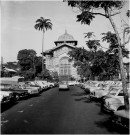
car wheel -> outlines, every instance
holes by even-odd
[[[104,109],[104,102],[101,102],[101,112],[105,112]]]
[[[122,110],[126,109],[125,108],[125,106],[120,106],[117,110],[117,111]]]

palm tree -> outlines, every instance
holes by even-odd
[[[44,63],[43,57],[44,59],[43,55],[44,43],[44,36],[45,30],[49,30],[48,29],[52,30],[52,24],[50,19],[46,19],[42,17],[41,18],[36,20],[36,22],[35,26],[34,26],[36,30],[40,30],[43,31],[42,45],[42,73],[44,69],[43,61]]]

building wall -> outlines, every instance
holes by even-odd
[[[69,59],[68,53],[71,49],[71,48],[64,46],[60,48],[55,51],[54,50],[53,56],[54,57],[52,57],[48,55],[46,55],[46,68],[51,71],[57,71],[59,75],[60,68],[59,70],[60,66],[59,63],[62,58],[64,57],[68,57]],[[71,62],[71,73],[72,77],[77,78],[77,72],[76,68],[73,67],[73,62]]]

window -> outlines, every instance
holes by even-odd
[[[124,96],[123,90],[121,90],[118,95],[119,96]]]
[[[71,71],[70,66],[70,64],[67,57],[65,57],[61,59],[60,62],[60,70],[59,68],[60,72],[60,75],[70,75]]]

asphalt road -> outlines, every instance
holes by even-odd
[[[7,108],[3,108],[3,106],[2,105],[1,122],[1,133],[4,134],[124,134],[128,134],[128,130],[126,130],[112,123],[110,119],[110,115],[108,114],[101,113],[100,108],[100,104],[95,102],[90,102],[88,98],[84,93],[83,90],[77,87],[73,86],[71,86],[69,91],[59,91],[58,88],[54,88],[44,92],[39,96],[21,100],[20,102]]]

